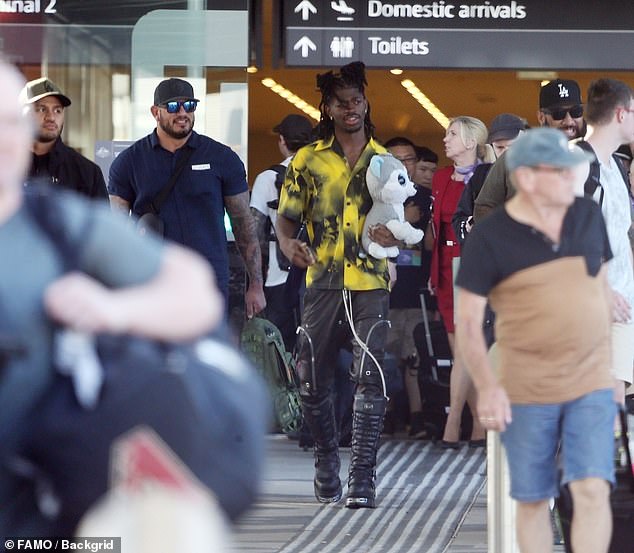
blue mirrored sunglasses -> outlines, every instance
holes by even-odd
[[[187,100],[185,101],[171,101],[161,105],[161,107],[164,107],[168,113],[173,114],[178,113],[182,106],[187,113],[191,113],[195,111],[197,106],[197,101],[193,100]]]

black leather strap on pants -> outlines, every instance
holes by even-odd
[[[308,289],[304,298],[304,309],[300,334],[297,341],[297,370],[300,381],[300,394],[314,398],[322,398],[327,396],[332,388],[339,349],[349,344],[353,335],[347,320],[341,290],[326,290]],[[367,345],[372,354],[380,364],[383,360],[388,328],[387,319],[389,296],[387,290],[375,290],[350,292],[352,317],[357,334]],[[369,397],[383,397],[382,381],[376,365],[355,340],[353,340],[353,376],[356,382],[356,393]]]

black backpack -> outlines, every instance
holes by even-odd
[[[604,195],[604,190],[600,180],[600,163],[598,159],[595,155],[595,159],[590,164],[590,169],[588,177],[584,185],[584,195],[589,198],[593,199],[597,189],[600,188],[599,200],[598,202],[599,206],[602,206]],[[622,176],[629,196],[632,197],[629,185],[629,179],[626,171],[621,161],[617,156],[613,154],[612,157],[618,168]],[[595,154],[591,145],[582,139],[574,143],[585,151]]]
[[[281,190],[284,180],[287,167],[280,164],[275,164],[268,168],[276,173],[275,184],[277,194],[277,198],[268,202],[267,201],[267,206],[272,209],[277,210],[279,206],[279,199]],[[270,219],[267,220],[269,240],[275,242],[276,246],[276,256],[278,265],[281,270],[288,272],[291,267],[291,263],[283,253],[279,245],[276,234]]]

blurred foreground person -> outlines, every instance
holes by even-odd
[[[553,538],[549,515],[549,500],[559,495],[559,484],[569,485],[574,504],[570,542],[575,553],[606,553],[611,536],[610,483],[614,481],[613,450],[613,425],[616,409],[614,398],[615,379],[610,373],[611,295],[607,280],[606,262],[612,257],[606,228],[598,206],[588,199],[575,197],[573,169],[593,156],[577,149],[570,150],[565,134],[555,129],[542,128],[530,130],[518,138],[506,153],[506,163],[516,190],[515,197],[475,226],[464,246],[457,281],[457,343],[477,390],[479,422],[488,430],[499,431],[507,454],[511,483],[510,496],[517,500],[517,534],[521,553],[544,553],[552,550]],[[496,374],[487,355],[482,325],[487,296],[495,313],[500,373]]]
[[[0,61],[0,168],[0,340],[0,535],[70,535],[86,507],[107,489],[109,451],[116,429],[122,432],[155,416],[157,429],[167,428],[178,434],[186,434],[184,404],[208,401],[204,391],[188,403],[186,390],[179,395],[166,384],[163,396],[158,394],[169,359],[147,339],[158,340],[168,351],[169,343],[190,341],[215,329],[223,318],[224,306],[211,269],[202,257],[181,247],[137,235],[124,218],[108,209],[67,193],[39,192],[54,207],[43,214],[34,209],[34,188],[22,189],[29,163],[34,128],[32,118],[24,113],[17,97],[24,83],[16,68]],[[125,366],[125,357],[102,358],[96,334],[124,343],[126,336],[135,337],[147,350],[140,349],[135,366]],[[217,344],[212,353],[230,365],[233,358]],[[175,373],[169,384],[189,385]],[[227,506],[230,517],[245,506]],[[201,431],[196,436],[201,444],[209,436]],[[74,270],[68,271],[68,260],[72,256]],[[49,219],[45,226],[39,216]],[[139,383],[139,374],[148,380]],[[189,367],[180,365],[181,374]],[[233,493],[242,494],[239,485]]]

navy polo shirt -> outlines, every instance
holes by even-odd
[[[224,219],[224,196],[231,196],[248,191],[244,165],[236,153],[227,146],[193,131],[185,146],[172,153],[161,147],[155,129],[151,134],[141,139],[119,154],[110,167],[108,188],[109,194],[118,196],[129,202],[134,215],[140,215],[165,186],[185,148],[190,148],[194,150],[187,164],[160,210],[160,216],[164,223],[165,237],[195,250],[208,259],[215,271],[219,287],[226,292],[229,278],[228,255]]]

